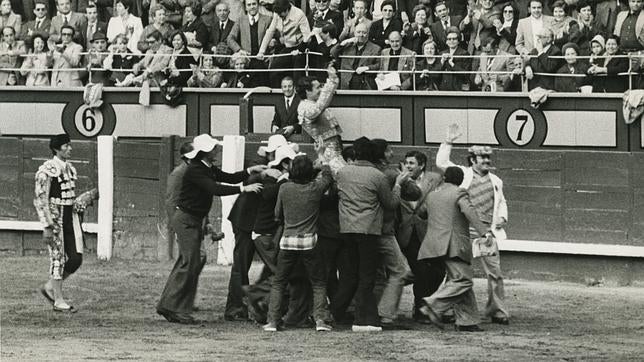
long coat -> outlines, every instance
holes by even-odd
[[[487,229],[479,219],[478,215],[468,196],[467,191],[452,184],[444,183],[443,185],[428,195],[423,206],[427,211],[427,227],[431,232],[426,233],[418,254],[418,260],[441,257],[458,258],[467,263],[471,262],[472,256],[472,249],[469,230],[470,225],[482,235],[486,233]]]

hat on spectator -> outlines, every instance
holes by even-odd
[[[566,50],[570,48],[574,49],[578,55],[580,54],[580,50],[578,45],[575,43],[570,42],[565,44],[564,44],[562,48],[562,53],[565,54]]]
[[[217,145],[221,145],[221,143],[216,139],[207,134],[203,134],[196,136],[193,140],[192,144],[193,146],[193,150],[183,155],[189,159],[194,159],[199,152],[209,152],[213,150]]]
[[[107,41],[108,39],[106,35],[104,33],[100,32],[95,32],[97,33],[94,33],[90,42],[92,42],[92,43],[99,40],[103,40]]]
[[[488,156],[492,155],[493,151],[491,147],[489,146],[482,146],[474,145],[476,146],[471,146],[468,150],[469,154],[475,156]]]
[[[301,153],[297,153],[289,144],[285,144],[278,147],[275,151],[275,159],[267,164],[270,166],[276,166],[280,164],[283,160],[288,159],[293,160],[297,156],[305,154]]]
[[[598,34],[592,38],[592,39],[590,43],[593,44],[591,43],[595,42],[601,45],[603,50],[604,48],[605,50],[605,39],[602,35]]]
[[[265,158],[267,154],[276,151],[280,146],[287,145],[291,146],[294,152],[299,152],[299,147],[296,143],[292,143],[288,142],[284,136],[280,134],[276,134],[269,137],[267,146],[260,146],[257,152],[258,155]]]

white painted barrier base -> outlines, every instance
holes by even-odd
[[[98,184],[99,197],[98,204],[98,225],[97,248],[97,257],[101,260],[110,260],[112,255],[112,248],[113,242],[112,238],[113,226],[113,204],[114,178],[113,151],[115,139],[113,136],[97,136],[97,143]]]
[[[233,254],[235,243],[234,235],[232,225],[227,218],[238,195],[221,197],[221,203],[222,207],[221,214],[221,230],[225,235],[224,239],[220,240],[218,246],[218,251],[217,264],[222,265],[231,265],[233,261]],[[222,171],[232,173],[243,170],[245,153],[245,137],[237,135],[232,135],[228,136],[224,136],[222,158]]]

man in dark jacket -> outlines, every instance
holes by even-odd
[[[211,206],[213,196],[220,196],[231,195],[246,192],[259,192],[262,188],[261,184],[234,186],[224,185],[219,182],[235,184],[245,181],[251,173],[261,172],[267,167],[263,165],[253,166],[246,170],[234,173],[226,173],[214,165],[217,155],[216,146],[221,144],[207,133],[194,137],[193,144],[193,151],[186,153],[186,157],[191,160],[184,176],[178,203],[178,209],[174,212],[172,223],[177,236],[177,241],[179,248],[179,255],[167,282],[157,306],[157,312],[172,323],[191,324],[199,323],[191,316],[193,309],[201,265],[201,244],[203,237],[203,225]]]
[[[563,59],[551,58],[562,55],[560,49],[553,44],[553,31],[545,27],[538,37],[539,41],[542,45],[542,50],[539,52],[535,47],[529,54],[531,57],[537,55],[537,57],[530,58],[527,62],[525,69],[525,75],[528,80],[528,86],[529,90],[539,87],[550,90],[554,90],[554,76],[544,75],[536,75],[533,73],[556,73],[563,63]]]
[[[299,124],[297,109],[301,99],[295,94],[294,80],[288,76],[281,80],[281,89],[283,94],[283,98],[275,103],[275,112],[271,127],[272,127],[272,132],[282,134],[288,139],[292,134],[301,134],[301,127]]]
[[[472,254],[472,244],[469,238],[469,229],[470,225],[490,240],[490,232],[479,219],[477,212],[470,201],[467,191],[458,187],[463,182],[463,171],[457,167],[448,167],[444,174],[445,183],[427,196],[423,206],[427,210],[429,232],[425,236],[418,256],[419,260],[440,258],[444,262],[447,275],[446,280],[436,292],[423,300],[428,304],[419,310],[428,317],[430,321],[442,329],[440,318],[444,313],[453,308],[455,314],[457,331],[482,331],[478,326],[479,319],[475,296],[473,290],[473,270],[471,266]]]

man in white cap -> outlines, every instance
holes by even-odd
[[[183,178],[177,209],[173,216],[172,224],[177,236],[177,241],[179,248],[179,256],[171,272],[157,307],[157,313],[166,318],[170,323],[193,324],[199,323],[190,315],[193,309],[201,265],[201,244],[203,237],[203,222],[210,209],[213,196],[221,196],[230,195],[246,192],[259,192],[262,188],[261,184],[242,185],[238,186],[226,185],[220,183],[236,184],[244,181],[253,173],[258,173],[267,168],[263,165],[253,166],[245,170],[234,173],[227,173],[221,170],[216,166],[218,141],[206,133],[193,138],[193,150],[184,155],[191,160]]]
[[[467,190],[471,201],[484,225],[490,228],[496,240],[502,240],[506,238],[506,234],[504,228],[507,222],[508,216],[507,204],[503,192],[503,182],[499,177],[491,173],[491,166],[490,157],[493,150],[488,146],[473,146],[469,148],[468,167],[458,166],[464,173],[464,177],[460,187]],[[493,323],[509,325],[509,314],[504,301],[504,287],[500,264],[500,257],[497,245],[495,255],[481,257],[480,259],[488,280],[488,299],[485,314],[491,317]],[[436,165],[443,171],[452,166],[457,166],[449,160],[453,141],[460,137],[461,133],[457,124],[453,124],[449,127],[446,141],[440,145],[436,158]],[[472,240],[482,237],[476,230],[470,227],[470,237]]]

